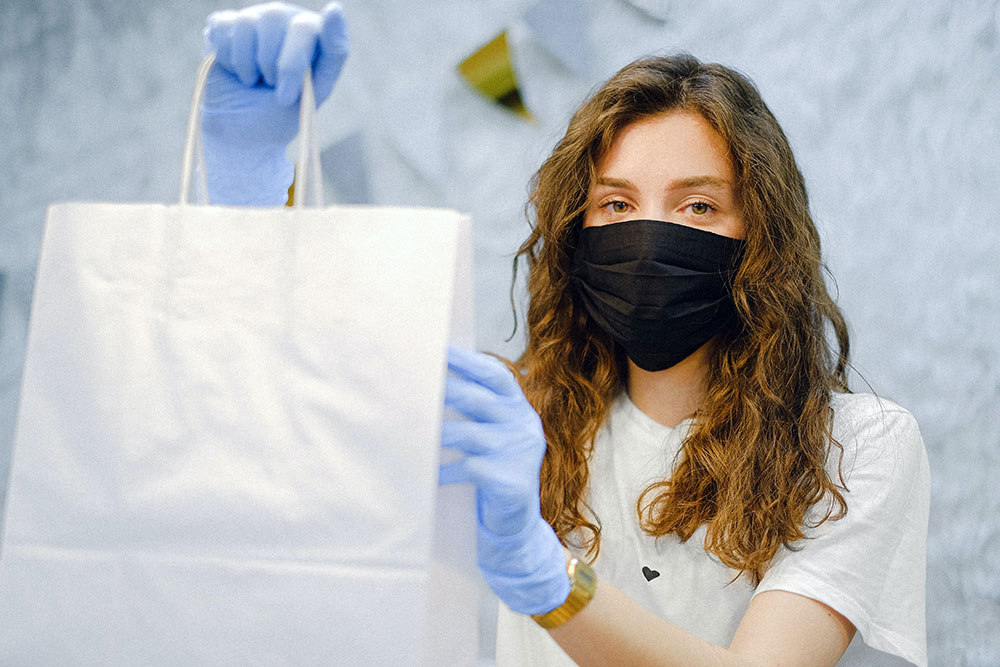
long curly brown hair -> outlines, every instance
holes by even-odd
[[[624,67],[576,111],[564,136],[533,178],[529,209],[535,211],[532,231],[514,259],[526,261],[528,272],[527,346],[516,363],[525,393],[542,418],[549,444],[540,479],[542,514],[565,542],[574,531],[595,558],[600,546],[600,521],[585,505],[589,452],[614,397],[626,387],[627,363],[622,351],[589,317],[570,289],[570,266],[597,165],[624,126],[642,118],[673,110],[699,113],[728,144],[745,231],[746,249],[731,289],[739,316],[736,325],[720,334],[710,361],[707,393],[672,470],[637,498],[636,510],[643,529],[653,537],[674,534],[687,541],[701,525],[707,525],[705,548],[729,567],[744,573],[756,584],[780,547],[802,539],[807,509],[827,495],[833,500],[822,521],[844,516],[843,478],[831,479],[825,466],[832,448],[839,448],[831,433],[830,391],[847,391],[848,335],[844,319],[825,287],[818,232],[810,216],[805,185],[785,135],[753,84],[738,72],[685,55],[646,58]]]

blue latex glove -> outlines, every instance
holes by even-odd
[[[469,421],[444,421],[441,446],[466,454],[461,460],[441,466],[440,484],[471,482],[477,486],[478,531],[478,564],[484,578],[492,590],[514,611],[529,614],[543,614],[566,602],[570,589],[563,549],[555,533],[540,514],[539,475],[546,446],[541,420],[525,397],[510,370],[499,359],[453,347],[449,354],[449,375],[446,381],[446,405],[468,417]]]
[[[333,2],[318,13],[280,2],[271,2],[243,9],[215,12],[208,17],[204,31],[207,50],[216,52],[217,61],[209,75],[202,105],[202,133],[210,203],[237,205],[279,205],[285,202],[295,168],[285,155],[286,147],[298,132],[299,104],[305,69],[311,65],[317,105],[328,97],[347,57],[348,41],[346,26],[340,6]]]

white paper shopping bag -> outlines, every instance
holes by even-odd
[[[429,209],[354,207],[267,209],[153,205],[63,204],[50,206],[36,282],[0,561],[0,665],[342,665],[469,664],[475,657],[475,560],[432,555],[472,550],[473,502],[468,490],[456,489],[457,499],[435,505],[446,348],[453,324],[466,344],[471,334],[468,218],[455,212]]]

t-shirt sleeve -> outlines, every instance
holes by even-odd
[[[900,657],[920,667],[926,666],[925,604],[926,542],[929,507],[929,472],[925,448],[915,420],[908,412],[892,403],[869,395],[840,396],[835,403],[834,438],[844,447],[841,470],[848,491],[843,493],[848,509],[846,516],[806,530],[806,538],[779,552],[754,594],[770,590],[784,590],[803,595],[827,604],[852,622],[868,646]],[[823,501],[809,511],[813,522],[824,514],[828,505]],[[833,479],[837,479],[838,450],[833,448],[829,469]]]

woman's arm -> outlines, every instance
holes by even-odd
[[[450,373],[446,387],[446,404],[467,417],[465,422],[446,421],[443,427],[442,446],[462,452],[465,457],[441,468],[441,483],[471,482],[477,485],[479,567],[490,588],[515,612],[541,615],[563,604],[570,590],[563,551],[557,537],[539,513],[538,476],[546,444],[539,418],[521,392],[511,373],[498,359],[454,348],[449,355]],[[850,642],[855,629],[844,617],[815,600],[784,591],[766,591],[753,599],[729,647],[716,646],[647,611],[608,582],[599,580],[594,597],[578,614],[549,632],[565,651],[580,665],[810,665],[835,664]]]
[[[754,597],[728,649],[712,644],[649,612],[608,582],[599,581],[594,597],[577,615],[562,625],[549,631],[553,639],[581,666],[618,664],[672,666],[710,665],[715,666],[742,666],[799,665],[812,667],[836,664],[855,634],[854,626],[844,617],[826,605],[806,597],[783,591],[768,591]]]

